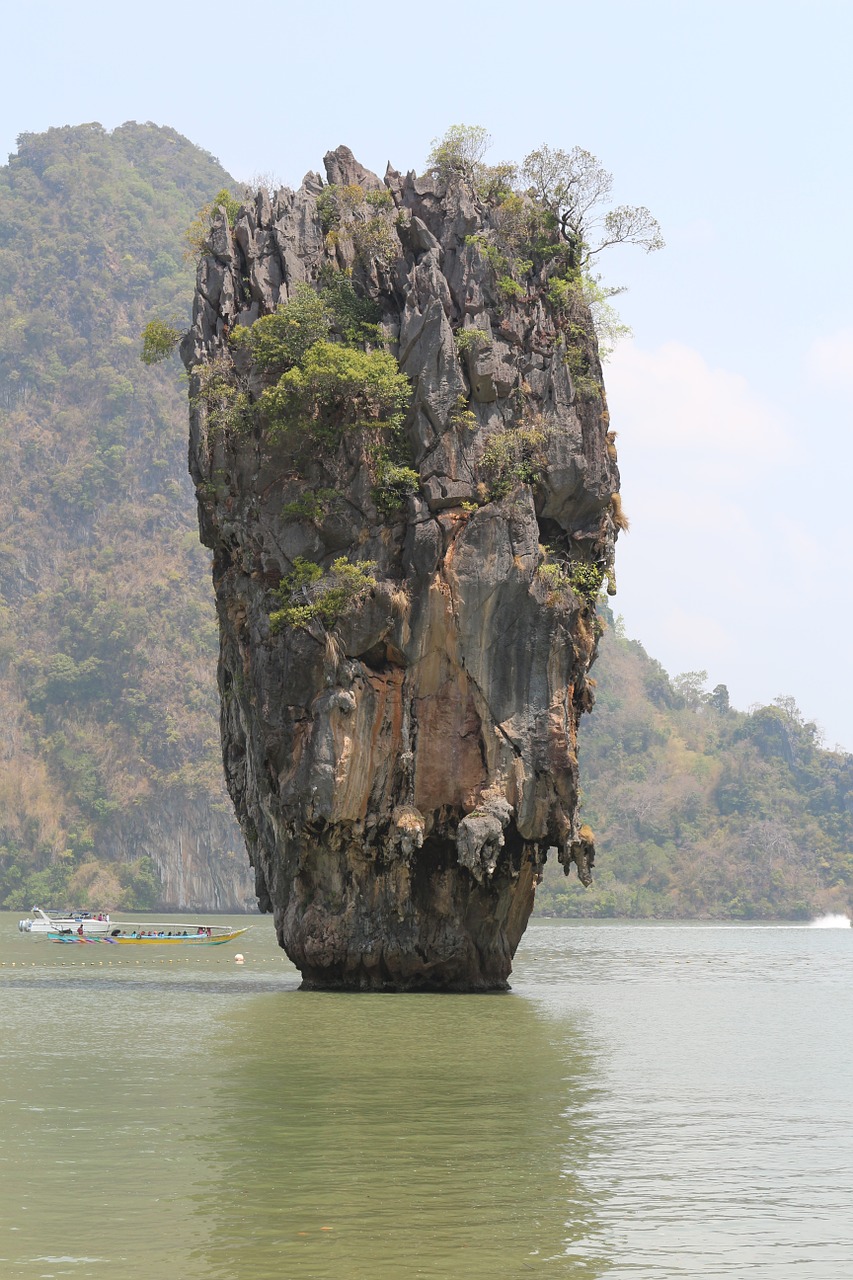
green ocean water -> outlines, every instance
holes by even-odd
[[[360,995],[298,992],[299,975],[276,948],[270,919],[257,917],[239,943],[178,955],[102,947],[60,947],[17,932],[17,915],[0,915],[0,1278],[7,1280],[65,1277],[212,1277],[216,1280],[451,1280],[547,1276],[627,1279],[714,1276],[837,1280],[853,1271],[853,929],[534,922],[517,954],[512,993],[504,996]]]

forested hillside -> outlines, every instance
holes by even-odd
[[[16,909],[51,900],[117,906],[240,906],[251,901],[245,855],[221,781],[214,676],[217,641],[207,557],[198,543],[194,497],[186,472],[186,392],[176,369],[146,369],[139,359],[141,329],[154,312],[186,324],[195,268],[186,255],[185,231],[204,203],[231,180],[215,160],[170,129],[129,123],[110,134],[94,124],[20,137],[18,152],[0,172],[0,448],[0,720],[0,905]]]
[[[587,892],[550,864],[537,894],[537,914],[689,918],[805,918],[825,912],[851,912],[853,900],[853,756],[821,749],[816,725],[805,722],[792,697],[784,696],[744,714],[731,708],[725,685],[707,692],[704,671],[672,678],[606,613],[608,625],[594,672],[598,682],[596,707],[582,725],[580,759],[584,795],[581,817],[595,829],[598,852],[594,885]]]
[[[245,852],[222,784],[215,681],[217,640],[207,557],[198,542],[194,495],[186,472],[187,392],[174,364],[148,368],[139,361],[142,329],[154,315],[186,325],[195,274],[184,232],[215,193],[234,184],[214,159],[170,129],[131,123],[109,134],[96,124],[22,136],[17,154],[0,171],[0,450],[0,908],[25,909],[35,901],[100,906],[236,908],[253,904]],[[731,709],[723,686],[708,694],[699,676],[670,677],[609,617],[596,668],[597,706],[581,725],[582,818],[596,831],[598,856],[593,887],[586,892],[550,861],[536,902],[538,914],[739,918],[807,915],[850,908],[853,877],[853,757],[825,751],[789,697],[745,714]]]

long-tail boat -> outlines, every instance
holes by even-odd
[[[47,935],[49,941],[63,944],[157,946],[200,946],[219,945],[230,942],[248,931],[249,926],[236,929],[221,925],[192,925],[170,922],[163,923],[120,921],[113,921],[109,932],[101,935],[89,934],[78,926],[51,931]]]

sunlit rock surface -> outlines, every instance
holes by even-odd
[[[197,487],[202,538],[211,549],[221,637],[222,742],[228,786],[249,848],[261,909],[273,911],[279,940],[309,985],[373,989],[495,990],[505,987],[548,848],[589,880],[593,834],[578,824],[577,718],[593,703],[587,675],[598,637],[590,594],[555,586],[539,567],[549,560],[611,569],[619,515],[618,478],[589,313],[576,305],[569,330],[547,298],[548,266],[535,263],[520,298],[507,298],[476,236],[490,236],[498,215],[463,184],[446,192],[432,180],[388,171],[383,184],[341,147],[325,160],[329,182],[393,196],[385,218],[395,251],[358,253],[348,237],[326,237],[317,206],[323,180],[309,173],[298,192],[259,193],[230,227],[223,215],[215,219],[211,252],[200,264],[193,326],[181,349],[191,376],[190,468]],[[357,290],[379,303],[385,332],[413,389],[406,427],[421,490],[390,515],[377,509],[369,449],[354,431],[335,450],[311,450],[298,461],[257,422],[249,431],[213,429],[199,385],[199,370],[214,358],[234,360],[228,335],[284,303],[300,282],[316,282],[325,263],[351,272]],[[374,563],[377,586],[328,633],[320,623],[271,631],[274,591],[298,555],[327,567],[338,556]],[[545,442],[537,482],[513,481],[499,498],[483,457],[490,438],[534,421]],[[308,491],[333,490],[341,497],[324,515],[304,521],[282,512]],[[581,388],[566,362],[569,341],[587,371]],[[258,370],[241,368],[250,399],[264,389]],[[458,341],[458,331],[474,327],[484,335],[472,344]]]

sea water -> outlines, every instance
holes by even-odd
[[[160,956],[100,945],[61,947],[17,933],[17,915],[0,918],[0,1277],[4,1280],[173,1276],[227,1280],[509,1280],[540,1276],[629,1280],[746,1276],[769,1280],[839,1280],[853,1271],[853,930],[839,927],[533,922],[519,950],[508,996],[356,995],[299,992],[299,976],[277,949],[269,918],[252,918],[252,930],[233,945]]]

